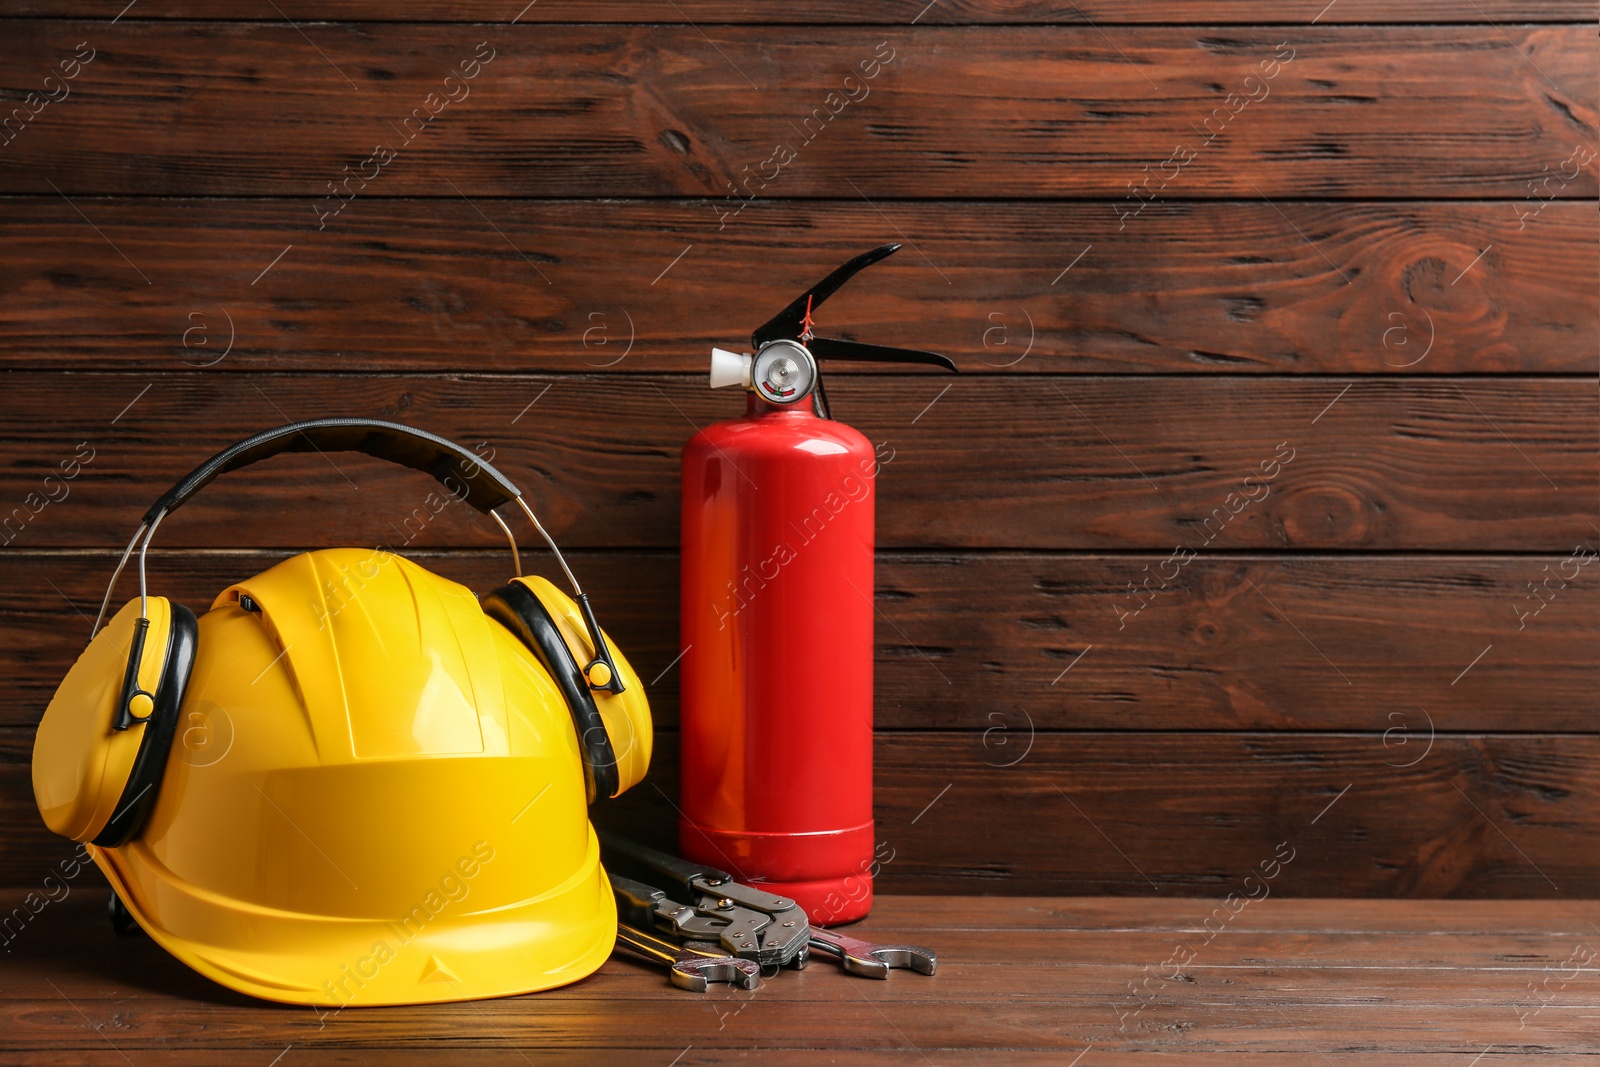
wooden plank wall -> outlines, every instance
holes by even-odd
[[[337,413],[398,419],[496,450],[573,554],[618,640],[653,686],[661,753],[651,780],[605,817],[667,834],[676,779],[676,458],[684,438],[741,403],[703,388],[703,362],[847,255],[890,239],[908,247],[828,304],[823,322],[839,335],[949,351],[964,374],[836,373],[836,413],[894,451],[880,481],[877,680],[879,834],[895,848],[882,888],[916,892],[1225,894],[1287,840],[1297,855],[1277,891],[1297,895],[1582,896],[1600,892],[1600,593],[1597,437],[1597,61],[1592,5],[1571,0],[937,2],[427,0],[398,7],[365,0],[14,0],[0,21],[0,354],[0,674],[0,881],[34,885],[64,848],[38,825],[27,778],[33,724],[81,644],[115,553],[152,496],[221,443],[280,421]],[[191,606],[291,551],[331,543],[408,543],[430,566],[481,589],[505,576],[494,534],[451,508],[402,536],[427,486],[358,458],[295,457],[227,477],[164,527],[153,580]]]

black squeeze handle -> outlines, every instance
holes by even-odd
[[[953,372],[958,371],[955,363],[946,355],[923,350],[904,349],[834,338],[814,338],[808,346],[814,357],[818,359],[909,364],[920,364],[938,366]]]
[[[846,282],[863,269],[891,255],[902,246],[891,242],[854,257],[831,272],[822,280],[801,294],[775,316],[752,333],[752,343],[757,348],[769,341],[782,338],[792,339],[798,337],[804,315],[809,311],[814,311]]]
[[[753,332],[752,343],[758,349],[766,343],[779,339],[802,340],[816,359],[934,365],[955,372],[957,368],[953,361],[941,354],[922,350],[903,349],[842,339],[815,337],[806,333],[807,317],[856,273],[896,252],[901,246],[897,243],[890,243],[853,257],[795,299],[781,311]],[[820,378],[817,391],[821,394]]]
[[[217,453],[190,472],[152,505],[143,518],[149,524],[161,513],[175,510],[220,475],[285,452],[358,452],[430,474],[457,497],[484,513],[521,495],[516,486],[479,456],[446,439],[418,429],[386,421],[344,418],[328,418],[293,423],[258,433]]]

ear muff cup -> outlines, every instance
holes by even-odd
[[[143,827],[153,807],[172,747],[184,695],[194,663],[198,636],[197,620],[191,610],[174,602],[170,607],[171,618],[168,645],[154,698],[154,710],[142,727],[143,736],[126,784],[111,817],[91,842],[98,847],[115,848],[127,843]]]
[[[619,776],[616,757],[606,728],[580,667],[546,607],[534,594],[521,584],[510,583],[482,598],[482,608],[486,615],[506,628],[537,657],[563,694],[571,714],[583,754],[586,792],[590,803],[601,797],[610,797],[619,793]]]

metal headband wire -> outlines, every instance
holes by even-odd
[[[100,610],[91,631],[91,638],[98,632],[107,610],[110,598],[115,586],[131,555],[134,547],[146,530],[147,524],[142,521],[126,548],[111,578],[105,593]]]
[[[551,550],[566,576],[575,596],[583,597],[583,592],[575,576],[569,567],[559,548],[520,494],[514,499]]]
[[[491,509],[487,513],[496,523],[506,535],[513,557],[514,574],[519,577],[523,574],[518,546],[514,535],[509,527],[496,511]]]
[[[141,610],[141,617],[148,618],[147,603],[148,599],[146,575],[146,554],[157,528],[167,513],[167,509],[163,508],[151,523],[140,548],[138,564]]]

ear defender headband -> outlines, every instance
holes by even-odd
[[[169,756],[198,640],[197,620],[188,608],[147,592],[146,553],[160,522],[220,475],[286,452],[358,452],[430,474],[458,498],[493,519],[509,540],[516,576],[523,575],[516,537],[495,509],[514,502],[553,552],[572,589],[593,654],[582,668],[547,607],[522,582],[514,581],[481,599],[484,612],[511,632],[545,667],[567,702],[583,754],[588,801],[618,793],[618,761],[592,692],[621,693],[626,688],[587,598],[560,551],[515,485],[486,461],[453,442],[418,429],[384,421],[332,418],[293,423],[259,433],[218,452],[184,477],[150,506],[112,575],[88,646],[79,660],[103,677],[102,696],[69,710],[58,726],[48,715],[42,727],[78,734],[81,759],[63,761],[56,780],[40,783],[36,760],[35,795],[61,798],[60,803],[40,803],[47,822],[56,833],[106,848],[124,845],[138,833],[151,811]],[[139,614],[123,609],[101,630],[113,590],[136,546],[138,550]],[[110,736],[104,739],[106,702],[111,704]]]

